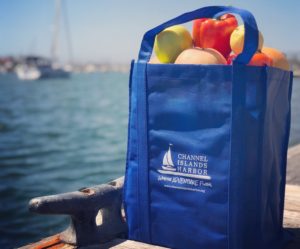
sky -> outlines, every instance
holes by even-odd
[[[137,57],[142,36],[148,30],[168,20],[186,12],[210,5],[230,5],[249,10],[255,16],[258,26],[264,37],[265,45],[276,48],[284,52],[300,52],[300,23],[299,19],[300,5],[300,0],[227,0],[220,1],[204,0],[114,0],[62,0],[62,11],[63,17],[61,21],[59,54],[61,62],[71,60],[80,63],[94,62],[127,63]],[[32,54],[50,56],[50,50],[53,37],[53,30],[55,10],[55,0],[0,0],[0,56],[7,55],[21,55]],[[64,18],[67,17],[70,32],[71,46],[68,46]],[[72,54],[68,51],[72,48]]]

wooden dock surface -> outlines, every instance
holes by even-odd
[[[288,152],[287,161],[287,174],[286,178],[287,184],[295,185],[299,185],[300,187],[300,144],[289,148]]]
[[[289,149],[288,157],[287,180],[285,200],[284,221],[284,227],[289,231],[294,234],[294,241],[287,245],[286,249],[300,249],[300,144]],[[142,243],[129,240],[119,239],[115,239],[107,243],[81,248],[82,249],[162,249],[165,247],[161,247]],[[69,249],[75,249],[76,247],[66,244],[60,241],[58,234],[38,242],[21,248],[24,249]]]

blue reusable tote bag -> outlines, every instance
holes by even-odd
[[[292,80],[292,72],[264,66],[246,66],[256,50],[258,42],[258,30],[254,17],[248,11],[231,7],[214,6],[202,8],[182,15],[151,30],[145,34],[142,42],[138,60],[132,63],[130,82],[130,108],[127,163],[124,190],[124,204],[129,231],[129,239],[180,249],[273,249],[282,248],[284,244],[283,213],[285,185],[286,163],[290,124],[290,107]],[[245,44],[243,52],[238,56],[232,65],[200,65],[148,64],[156,34],[168,27],[198,18],[219,16],[226,13],[234,13],[240,15],[245,25]]]

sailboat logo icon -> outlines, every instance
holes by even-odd
[[[196,168],[193,167],[194,163],[188,166],[182,165],[175,167],[172,158],[172,154],[171,150],[172,144],[169,144],[169,148],[167,152],[164,155],[162,164],[160,169],[158,169],[158,172],[162,174],[167,175],[177,176],[193,178],[198,179],[202,179],[209,180],[212,178],[211,177],[202,173],[202,169]],[[207,172],[207,170],[204,171]]]
[[[171,150],[172,143],[171,145],[170,143],[168,151],[165,154],[163,158],[163,162],[162,169],[169,171],[176,171],[176,167],[175,169],[173,161],[172,159]]]

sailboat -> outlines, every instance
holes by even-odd
[[[15,71],[19,79],[24,80],[31,80],[59,78],[68,78],[70,75],[70,73],[61,68],[57,67],[58,66],[55,67],[49,59],[38,56],[29,56],[22,58],[22,59],[21,63],[17,65]]]
[[[171,144],[169,145],[169,149],[165,154],[163,159],[163,163],[162,168],[165,170],[172,171],[176,171],[176,167],[175,169],[171,154]]]
[[[51,54],[52,60],[47,59],[40,56],[28,56],[23,58],[17,67],[15,71],[19,79],[24,80],[33,80],[51,78],[67,78],[70,76],[70,72],[67,71],[57,65],[58,57],[59,34],[59,30],[61,11],[61,0],[56,0],[55,22],[54,29],[54,33],[51,50]]]

